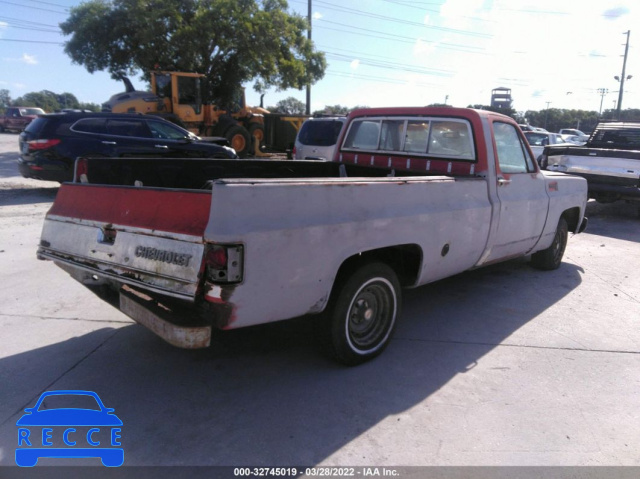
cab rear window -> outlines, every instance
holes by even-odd
[[[475,160],[475,148],[471,128],[467,120],[457,119],[442,119],[426,118],[366,118],[353,120],[349,127],[345,140],[342,146],[342,150],[393,153],[400,155],[405,155],[409,152],[413,156],[433,156],[471,161]]]

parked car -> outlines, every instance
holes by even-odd
[[[38,116],[45,113],[41,108],[29,107],[8,107],[3,115],[0,115],[0,133],[6,130],[21,131],[33,120]]]
[[[586,143],[590,136],[581,131],[576,129],[560,129],[558,134],[562,135],[566,142],[571,143],[578,145],[582,145]]]
[[[225,139],[202,139],[182,128],[161,118],[149,115],[72,112],[42,115],[33,121],[19,136],[19,146],[20,150],[19,169],[23,177],[62,182],[73,180],[74,161],[81,156],[96,157],[163,157],[186,158],[237,158],[234,150],[221,144]]]
[[[547,130],[543,128],[539,127],[537,127],[527,124],[518,124],[518,125],[523,132],[534,131],[543,132],[547,132]]]
[[[600,121],[585,146],[546,146],[539,164],[552,172],[561,172],[583,177],[588,181],[588,196],[602,203],[621,201],[632,202],[640,206],[640,122],[624,122]]]
[[[545,146],[550,145],[560,145],[569,144],[560,134],[536,131],[526,131],[524,134],[534,154],[535,158],[539,161]]]
[[[333,154],[338,137],[346,120],[346,117],[319,117],[317,118],[311,118],[304,122],[296,138],[293,153],[293,159],[332,160]]]

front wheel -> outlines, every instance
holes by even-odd
[[[535,268],[543,270],[556,270],[560,265],[566,248],[568,237],[568,226],[564,217],[561,217],[557,227],[553,242],[547,249],[534,253],[531,259],[531,263]]]
[[[357,365],[373,358],[380,354],[389,343],[401,310],[401,288],[395,272],[384,263],[371,263],[362,267],[345,280],[338,283],[334,301],[330,310],[330,340],[333,354],[338,361],[347,365]]]
[[[250,152],[251,139],[248,131],[243,127],[239,125],[233,125],[226,131],[225,136],[229,141],[231,146],[241,158],[245,158]]]

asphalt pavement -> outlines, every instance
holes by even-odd
[[[20,178],[17,168],[17,134],[2,133],[0,141],[0,461],[0,475],[14,473],[18,433],[17,421],[43,392],[55,390],[93,390],[123,422],[121,440],[126,466],[340,466],[369,467],[431,466],[640,466],[640,223],[637,207],[623,203],[607,205],[588,204],[589,228],[585,233],[570,237],[563,264],[557,271],[541,272],[518,260],[470,272],[405,293],[404,313],[394,339],[381,357],[359,367],[346,368],[329,361],[318,348],[311,323],[303,319],[218,334],[210,350],[187,351],[174,348],[97,298],[52,263],[35,259],[44,215],[54,199],[58,184]],[[98,459],[44,459],[35,468],[63,465],[101,465]]]

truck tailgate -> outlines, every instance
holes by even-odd
[[[174,297],[193,301],[197,292],[204,247],[203,235],[208,221],[212,194],[207,191],[196,191],[104,186],[71,183],[61,185],[58,195],[45,219],[38,253],[40,257],[84,271],[88,280],[108,278]]]

